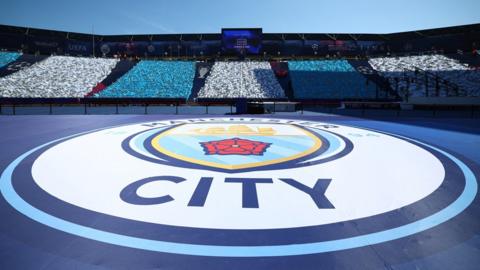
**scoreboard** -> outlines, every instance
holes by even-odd
[[[225,28],[222,31],[222,42],[224,51],[229,53],[252,54],[259,54],[261,49],[262,33],[262,28],[239,29]]]

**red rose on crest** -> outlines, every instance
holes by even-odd
[[[214,141],[204,142],[200,142],[200,143],[204,149],[206,155],[211,155],[258,155],[258,156],[262,155],[271,144],[258,141],[254,141],[246,139],[236,138],[228,139]]]

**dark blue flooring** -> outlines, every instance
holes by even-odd
[[[371,246],[336,252],[313,255],[263,258],[226,258],[177,255],[157,253],[114,246],[65,234],[35,222],[21,215],[0,197],[0,269],[480,269],[480,202],[477,196],[472,205],[462,213],[451,220],[427,231],[405,238]],[[98,128],[143,121],[179,118],[192,118],[196,116],[167,116],[145,115],[95,116],[0,116],[0,172],[19,155],[38,145],[69,135]],[[429,118],[403,119],[397,118],[376,120],[336,116],[303,116],[304,119],[364,127],[407,136],[442,148],[464,159],[477,174],[480,163],[480,120],[468,119],[433,119]],[[292,118],[284,115],[280,118]]]

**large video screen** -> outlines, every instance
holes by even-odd
[[[261,49],[262,33],[262,28],[256,29],[222,29],[222,38],[223,48],[228,52],[238,52],[244,54],[259,54]]]

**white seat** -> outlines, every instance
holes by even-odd
[[[0,96],[5,97],[31,97],[36,98],[83,97],[88,93],[100,82],[107,77],[118,61],[117,59],[86,58],[80,57],[58,56],[51,56],[43,61],[36,63],[30,67],[9,75],[0,79]]]
[[[284,98],[285,94],[282,88],[278,82],[272,69],[269,62],[262,61],[229,62],[219,61],[214,64],[203,88],[198,93],[198,98],[256,98],[260,99],[265,98]]]
[[[454,59],[449,58],[443,55],[424,55],[422,56],[391,57],[373,58],[368,61],[372,66],[391,82],[392,87],[396,87],[394,77],[403,78],[405,74],[409,78],[415,78],[414,68],[419,68],[437,75],[441,78],[456,84],[470,96],[480,96],[480,72],[473,70]],[[426,91],[425,86],[423,81],[418,81],[412,80],[409,86],[412,96],[424,96]],[[403,79],[399,83],[399,88],[406,88],[407,84]],[[407,72],[404,70],[412,70]]]

